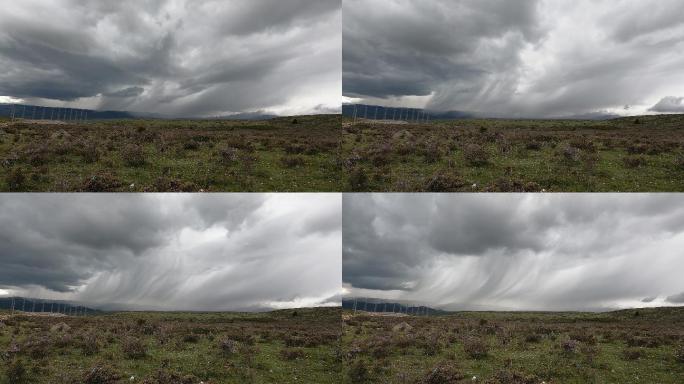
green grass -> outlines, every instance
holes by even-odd
[[[560,192],[657,191],[684,191],[684,115],[670,115],[600,121],[528,120],[458,120],[419,125],[400,125],[344,122],[342,153],[342,162],[346,168],[346,191],[431,191],[438,192],[461,191],[521,192],[552,191]],[[475,157],[469,148],[477,149],[481,154]]]
[[[0,330],[0,350],[4,353],[3,368],[0,372],[0,383],[88,383],[87,376],[95,367],[105,367],[110,381],[90,381],[112,383],[216,383],[334,383],[340,378],[341,363],[336,354],[340,329],[340,309],[303,309],[256,314],[234,313],[117,313],[99,316],[75,317],[4,316]],[[144,357],[132,357],[125,352],[130,338],[140,340],[146,351]],[[21,381],[11,381],[9,375],[18,364],[24,367],[25,373]],[[234,342],[235,350],[229,353],[220,348],[223,340]],[[283,356],[283,351],[298,351],[293,360]],[[68,325],[68,330],[56,330],[54,326],[61,323]],[[95,351],[87,349],[89,345],[96,345]]]
[[[338,115],[324,116],[302,116],[261,121],[191,121],[139,120],[96,122],[77,125],[44,125],[19,122],[4,124],[0,133],[0,191],[188,191],[239,191],[262,192],[339,191],[343,188],[341,172],[337,164],[341,121]],[[130,161],[138,156],[140,161]]]
[[[345,383],[465,383],[469,382],[510,383],[679,383],[684,375],[684,308],[664,308],[632,310],[608,313],[470,312],[428,317],[406,317],[372,316],[360,313],[345,312],[344,316],[342,345],[347,357],[345,365]],[[483,358],[469,352],[474,339],[483,344],[486,354]],[[451,373],[451,380],[435,374],[438,366]],[[407,331],[400,331],[393,328],[404,321],[413,327]]]

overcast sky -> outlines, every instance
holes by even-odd
[[[339,305],[341,284],[341,196],[337,194],[216,194],[209,195],[139,194],[2,194],[0,201],[0,295],[18,295],[38,298],[76,300],[107,308],[205,310],[254,310],[306,306]]]
[[[684,111],[684,19],[681,0],[518,0],[345,0],[343,7],[343,90],[347,100],[394,106],[425,107],[436,110],[458,110],[490,116],[523,117],[560,117],[602,113],[629,114]]]
[[[455,310],[603,310],[619,308],[673,305],[684,305],[684,196],[657,194],[628,195],[595,194],[522,195],[518,194],[345,194],[343,204],[343,280],[346,293],[351,296],[402,300]]]
[[[205,116],[256,111],[280,114],[339,113],[341,102],[341,0],[129,0],[107,1],[72,0],[1,0],[0,8],[0,102],[21,100],[42,105],[80,107],[150,112],[178,116]]]

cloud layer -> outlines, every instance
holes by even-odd
[[[98,305],[128,308],[207,310],[245,310],[334,304],[341,285],[341,196],[328,194],[306,195],[223,194],[211,195],[111,195],[9,194],[0,197],[0,277],[0,289],[21,295],[78,300]]]
[[[684,199],[677,195],[529,195],[379,194],[371,195],[358,194],[343,196],[343,279],[346,288],[353,295],[415,301],[455,309],[496,309],[591,310],[650,305],[669,305],[681,303],[684,286],[678,273],[684,268],[681,252],[684,247]]]
[[[201,116],[264,110],[275,113],[292,114],[339,109],[341,82],[341,0],[158,0],[102,2],[79,0],[38,1],[28,0],[4,4],[0,19],[0,89],[0,95],[53,105],[110,109],[123,109],[172,115]]]
[[[439,110],[459,110],[491,116],[551,117],[584,115],[592,113],[644,113],[665,97],[681,96],[684,74],[680,69],[684,64],[684,18],[679,16],[680,2],[676,0],[651,1],[533,0],[510,1],[500,0],[350,0],[343,3],[343,92],[345,96],[387,105],[408,105]],[[682,109],[668,110],[653,108],[658,112],[678,112]]]

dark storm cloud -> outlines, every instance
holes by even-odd
[[[650,109],[655,112],[674,113],[684,113],[684,97],[676,97],[670,96],[662,99],[654,106]]]
[[[675,304],[684,304],[684,292],[682,292],[671,296],[668,296],[666,299],[667,302]]]
[[[129,308],[138,307],[193,309],[249,309],[301,305],[319,305],[340,291],[340,197],[333,195],[310,196],[247,194],[224,194],[195,196],[173,195],[43,195],[21,194],[0,196],[0,287],[28,295],[46,295],[83,300],[103,305],[114,304]]]
[[[684,77],[680,69],[684,64],[682,52],[684,20],[678,11],[681,5],[677,0],[635,2],[627,0],[600,2],[588,0],[528,0],[515,2],[496,0],[352,0],[344,2],[343,49],[343,92],[345,96],[382,104],[419,104],[431,109],[465,111],[488,116],[555,117],[594,114],[625,114],[644,113],[665,95],[680,92]]]
[[[267,109],[283,113],[313,113],[319,103],[339,110],[341,58],[341,0],[207,0],[199,1],[173,0],[98,2],[75,0],[44,2],[34,0],[5,4],[0,15],[0,66],[5,69],[0,74],[0,95],[34,101],[71,101],[72,105],[108,108],[121,108],[174,115],[205,115]]]
[[[355,290],[355,294],[425,301],[454,308],[596,309],[641,303],[659,304],[657,297],[660,292],[680,292],[684,287],[676,274],[684,265],[677,251],[684,245],[684,210],[681,197],[676,195],[463,195],[440,194],[408,195],[358,195],[345,196],[343,202],[343,281]]]

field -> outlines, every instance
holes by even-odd
[[[554,191],[558,192],[657,191],[684,191],[684,115],[670,115],[618,119],[608,121],[459,120],[421,124],[388,124],[364,121],[353,124],[348,119],[344,120],[342,161],[347,177],[345,191],[409,191],[450,192],[458,191],[525,192]]]
[[[138,120],[92,122],[83,124],[66,124],[51,122],[0,122],[0,191],[84,191],[89,192],[122,191],[138,192],[142,191],[183,192],[206,191],[294,192],[307,191],[340,191],[344,186],[338,162],[341,122],[340,115],[303,116],[262,121],[194,121]]]
[[[570,383],[680,383],[684,373],[684,308],[662,308],[631,310],[599,314],[593,313],[466,313],[441,316],[420,317],[369,315],[345,311],[343,327],[343,351],[345,358],[345,383],[414,383],[437,384],[481,382],[495,384]]]
[[[340,309],[301,309],[259,314],[229,313],[116,313],[98,316],[70,317],[16,315],[9,317],[7,311],[0,315],[0,346],[1,360],[0,383],[48,383],[81,384],[139,383],[154,384],[278,383],[334,383],[339,381],[342,367],[339,357]]]

